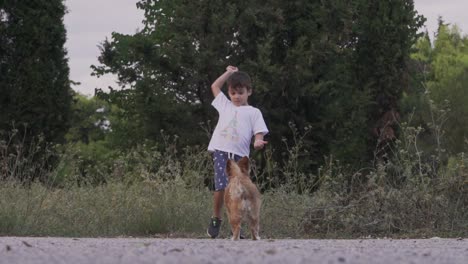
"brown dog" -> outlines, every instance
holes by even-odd
[[[252,237],[253,240],[259,240],[259,230],[260,210],[261,204],[260,193],[257,187],[251,180],[249,175],[250,169],[248,157],[244,157],[237,163],[232,160],[228,160],[226,168],[227,174],[229,179],[229,183],[225,190],[224,199],[233,235],[232,240],[238,240],[240,237],[240,229],[241,221],[245,220],[248,222]]]

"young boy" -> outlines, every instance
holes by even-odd
[[[215,98],[212,103],[219,114],[219,119],[208,147],[208,150],[213,153],[215,189],[214,196],[214,211],[207,233],[212,239],[218,236],[221,223],[221,211],[224,201],[224,190],[227,186],[228,182],[228,178],[225,171],[228,158],[236,161],[245,156],[249,156],[251,140],[255,136],[254,145],[255,150],[262,149],[267,142],[263,138],[268,132],[266,125],[260,110],[248,105],[248,98],[252,93],[252,86],[250,76],[244,72],[238,71],[237,67],[232,66],[228,66],[225,73],[218,77],[211,86],[212,92]],[[220,90],[226,81],[228,86],[229,101],[222,91]]]

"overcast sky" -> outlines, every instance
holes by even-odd
[[[64,0],[69,12],[65,17],[65,24],[67,31],[67,38],[66,47],[68,52],[71,80],[82,83],[81,85],[72,87],[77,91],[83,94],[90,95],[94,95],[94,89],[98,87],[103,88],[113,84],[114,78],[111,76],[97,78],[91,75],[90,65],[98,65],[97,57],[99,56],[99,51],[98,46],[106,37],[110,38],[112,32],[128,34],[132,34],[142,27],[143,12],[135,7],[138,0]],[[468,0],[415,0],[415,7],[419,14],[424,15],[427,19],[426,26],[431,35],[436,29],[438,16],[442,16],[445,22],[458,25],[464,34],[468,34],[468,17],[466,13],[468,9]]]
[[[67,32],[67,41],[65,45],[68,52],[70,72],[70,79],[82,85],[72,87],[77,91],[83,94],[90,95],[94,95],[94,89],[98,87],[103,88],[113,84],[114,78],[110,76],[98,78],[90,75],[92,71],[90,65],[99,65],[97,59],[100,53],[98,46],[107,38],[111,38],[112,32],[128,34],[134,34],[140,28],[142,28],[143,12],[136,7],[137,0],[64,0],[69,13],[65,15],[64,21]]]

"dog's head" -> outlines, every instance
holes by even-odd
[[[248,157],[242,157],[237,163],[233,160],[228,160],[226,168],[226,171],[229,178],[237,177],[240,176],[244,176],[249,177],[250,168],[249,159]]]

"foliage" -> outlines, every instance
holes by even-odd
[[[0,180],[17,180],[24,183],[29,183],[35,179],[39,179],[44,182],[48,180],[50,172],[55,168],[49,161],[57,159],[57,153],[52,145],[44,142],[44,138],[40,136],[32,139],[27,137],[27,132],[23,129],[21,133],[19,129],[14,129],[9,133],[1,133],[0,148]]]
[[[448,103],[450,110],[448,116],[446,128],[445,147],[452,153],[458,153],[466,150],[465,140],[468,138],[466,131],[468,131],[468,123],[464,117],[468,115],[468,108],[466,104],[468,97],[467,93],[468,77],[468,37],[462,37],[460,32],[456,26],[449,29],[448,26],[442,24],[439,28],[437,38],[434,42],[434,47],[432,54],[431,68],[433,73],[433,79],[428,81],[428,88],[436,105],[441,106]]]
[[[397,137],[397,125],[400,110],[398,104],[404,90],[409,87],[408,64],[411,48],[418,36],[417,31],[423,24],[425,19],[416,12],[413,1],[399,0],[397,1],[359,1],[359,11],[353,40],[356,42],[352,63],[354,79],[353,78],[354,89],[361,90],[369,100],[360,106],[364,108],[362,115],[358,115],[362,129],[352,136],[350,140],[355,140],[361,135],[360,141],[367,141],[366,145],[362,144],[357,148],[359,155],[366,155],[367,160],[373,160],[375,152],[386,151],[378,148]],[[361,124],[364,116],[366,124]],[[362,147],[366,147],[364,153]]]
[[[2,12],[2,31],[0,35],[2,46],[0,64],[1,103],[2,107],[1,116],[1,129],[8,131],[13,123],[27,123],[29,135],[37,135],[43,133],[47,142],[52,141],[61,141],[68,127],[68,122],[70,102],[70,88],[68,76],[69,72],[64,45],[66,39],[65,30],[62,19],[65,13],[65,8],[61,0],[52,1],[35,1],[31,3],[12,1],[3,1],[0,7]]]
[[[452,157],[447,165],[442,167],[421,159],[421,153],[418,147],[420,130],[401,123],[402,140],[395,143],[392,158],[369,169],[370,173],[364,173],[342,165],[331,157],[317,174],[320,187],[313,193],[297,193],[303,186],[303,182],[292,179],[286,182],[270,182],[274,187],[263,192],[262,223],[263,236],[274,238],[337,238],[356,238],[364,236],[418,237],[439,236],[466,236],[466,216],[468,201],[468,174],[467,170],[468,160],[464,154]],[[105,167],[97,162],[88,174],[102,176],[108,184],[93,185],[79,180],[83,177],[73,178],[74,173],[69,174],[68,181],[62,181],[59,188],[51,188],[34,182],[27,186],[22,185],[15,181],[3,181],[0,193],[0,235],[108,236],[130,235],[129,236],[154,235],[199,237],[205,233],[203,227],[210,215],[212,206],[211,191],[205,187],[205,177],[211,177],[212,171],[207,167],[211,162],[204,149],[189,148],[184,153],[176,154],[173,139],[168,141],[166,154],[142,146],[125,156],[115,158],[114,170],[98,170]],[[291,146],[288,158],[289,168],[281,168],[270,160],[273,172],[286,173],[304,173],[297,170],[298,151],[302,146]],[[226,223],[223,227],[222,237],[228,236]],[[298,135],[298,145],[303,143],[300,139],[302,135]]]
[[[5,0],[0,2],[0,130],[5,131],[1,140],[8,140],[7,134],[14,129],[18,129],[21,136],[19,142],[33,143],[36,137],[43,137],[42,150],[47,143],[62,143],[69,124],[70,106],[71,100],[69,78],[68,80],[69,71],[64,44],[66,40],[66,34],[63,19],[66,11],[62,0],[52,0],[17,1]],[[35,153],[38,158],[47,155],[46,153]],[[8,149],[7,152],[14,152],[14,149]]]
[[[76,142],[81,142],[85,144],[94,141],[103,140],[108,132],[112,131],[109,118],[112,113],[111,105],[95,97],[89,98],[76,92],[73,97],[71,121],[72,125],[68,131],[66,136],[67,142],[73,143]]]
[[[263,220],[265,233],[279,237],[354,237],[366,235],[416,236],[442,234],[465,235],[468,200],[465,147],[468,124],[466,120],[467,42],[455,26],[450,28],[441,21],[433,46],[427,33],[419,37],[417,31],[425,20],[415,12],[412,0],[381,1],[369,0],[335,1],[265,1],[245,0],[229,3],[219,1],[141,0],[136,5],[146,13],[143,28],[133,35],[114,34],[102,43],[98,66],[93,66],[95,75],[117,74],[120,84],[108,94],[98,90],[98,97],[88,98],[70,92],[63,41],[65,33],[61,19],[65,11],[62,1],[36,1],[27,4],[5,0],[0,6],[0,65],[1,105],[0,176],[3,180],[0,195],[0,235],[148,235],[156,233],[180,233],[197,235],[211,212],[212,160],[206,148],[217,115],[210,105],[212,98],[209,86],[228,64],[235,64],[254,78],[254,93],[249,102],[261,109],[272,132],[265,152],[252,151],[253,180],[260,186],[264,196]]]
[[[320,176],[322,183],[321,188],[313,194],[314,199],[308,211],[305,215],[304,225],[305,231],[321,236],[342,237],[344,233],[354,236],[365,236],[420,237],[443,236],[455,237],[465,235],[464,231],[467,225],[465,208],[468,204],[467,180],[468,175],[466,170],[467,160],[464,154],[450,158],[448,166],[442,166],[438,163],[423,158],[437,153],[423,153],[419,148],[422,129],[401,124],[402,136],[391,149],[394,155],[384,162],[380,162],[372,168],[370,173],[363,174],[361,170],[352,173],[351,181],[347,181],[350,171],[344,170],[342,166],[333,161],[324,167]]]
[[[396,103],[401,96],[403,87],[407,86],[405,75],[409,53],[423,19],[414,10],[413,2],[409,0],[386,2],[366,0],[342,1],[302,1],[288,2],[275,0],[263,1],[246,0],[229,3],[218,1],[162,1],[142,0],[136,5],[146,13],[143,28],[133,35],[113,34],[112,39],[102,42],[100,61],[101,65],[93,66],[95,75],[114,73],[119,77],[120,89],[114,89],[108,94],[100,92],[100,97],[122,108],[133,135],[142,140],[155,140],[162,128],[168,133],[179,135],[182,145],[206,142],[204,130],[198,129],[200,123],[208,126],[215,123],[216,114],[210,106],[212,96],[209,89],[210,85],[228,64],[233,64],[248,72],[254,79],[254,92],[250,102],[261,109],[272,132],[269,139],[277,151],[273,153],[275,160],[281,163],[283,153],[287,152],[286,146],[292,144],[293,136],[286,119],[302,132],[306,127],[311,131],[304,139],[308,155],[302,157],[299,163],[301,170],[314,170],[320,166],[324,156],[335,155],[345,162],[358,166],[372,160],[374,148],[383,128],[381,117],[397,107]],[[265,160],[258,165],[265,166]]]
[[[445,112],[443,116],[444,129],[433,129],[434,133],[438,133],[438,142],[426,141],[427,145],[434,145],[438,148],[447,152],[449,156],[466,151],[466,143],[468,124],[464,117],[468,114],[466,88],[468,84],[468,53],[467,49],[468,41],[467,37],[462,35],[456,26],[450,27],[440,20],[439,27],[432,46],[427,35],[420,38],[415,46],[416,50],[412,55],[413,61],[412,73],[415,83],[402,102],[406,109],[406,113],[414,113],[415,117],[413,125],[421,125],[426,131],[426,135],[436,122],[433,111],[426,106],[431,105],[432,109],[438,109]]]

